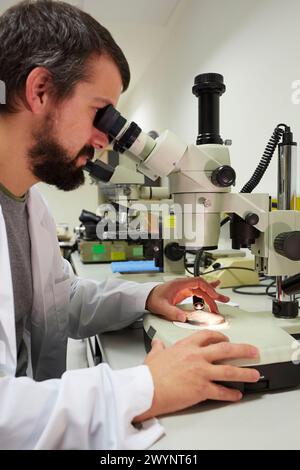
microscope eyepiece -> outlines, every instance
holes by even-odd
[[[108,135],[111,144],[113,141],[113,149],[117,152],[122,153],[128,151],[142,162],[148,157],[156,145],[155,140],[149,135],[145,134],[135,122],[128,122],[113,105],[109,105],[104,108],[98,110],[95,117],[93,125],[100,131]]]
[[[126,124],[126,119],[122,117],[122,115],[111,105],[110,105],[98,110],[95,117],[94,122],[94,127],[106,134],[108,134],[111,139],[115,138],[120,132]]]
[[[94,120],[94,127],[103,132],[109,136],[110,142],[114,141],[114,150],[120,153],[124,152],[132,147],[142,132],[139,126],[134,122],[128,123],[126,119],[111,105],[109,105],[102,109],[99,109]]]

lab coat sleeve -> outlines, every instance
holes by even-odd
[[[145,306],[147,298],[152,289],[160,283],[154,282],[150,282],[142,284],[123,280],[116,278],[109,279],[102,282],[88,279],[80,279],[70,272],[71,284],[71,299],[68,308],[68,314],[69,336],[76,339],[88,337],[100,333],[117,330],[127,326],[142,316],[145,312]],[[69,270],[72,268],[66,265],[64,268]]]
[[[0,449],[145,449],[152,445],[163,433],[163,429],[156,419],[148,420],[138,427],[132,425],[133,418],[150,408],[153,395],[153,383],[151,373],[146,365],[113,372],[106,363],[92,368],[68,371],[64,373],[61,379],[53,379],[42,382],[36,382],[26,377],[17,378],[8,376],[0,378],[0,401],[1,405],[0,426]]]

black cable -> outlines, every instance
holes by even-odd
[[[250,179],[244,186],[241,191],[241,193],[250,193],[254,190],[261,180],[268,167],[273,156],[276,148],[288,126],[284,124],[279,124],[275,129],[267,145],[259,163]],[[281,129],[283,126],[285,130]]]
[[[185,266],[185,270],[191,275],[194,276],[192,271],[189,270],[187,266]]]
[[[231,218],[232,217],[228,216],[226,217],[221,221],[220,225],[221,227],[225,225],[225,224],[231,220]]]
[[[199,249],[196,254],[194,262],[194,277],[196,277],[200,276],[200,266],[201,260],[204,250],[205,249]]]
[[[206,272],[200,273],[200,267],[201,259],[204,251],[205,250],[201,249],[197,251],[194,263],[194,273],[187,268],[189,267],[186,260],[186,251],[184,257],[184,267],[187,272],[195,277],[203,276],[207,275],[212,274],[218,271],[229,270],[244,270],[253,272],[257,271],[254,269],[242,267],[225,267],[217,268],[213,270]],[[264,295],[275,296],[273,293],[269,294],[269,289],[275,285],[276,281],[274,280],[267,286],[262,284],[250,285],[243,285],[232,288],[233,292],[243,295]],[[262,287],[266,288],[265,292],[261,293],[255,293],[247,291],[242,293],[239,289],[248,288],[260,288]],[[271,278],[264,275],[261,277],[261,281],[269,280]]]
[[[196,251],[194,250],[189,250],[185,249],[185,253],[191,254],[194,255],[196,254]]]
[[[269,292],[270,288],[275,286],[276,284],[276,280],[275,280],[267,287],[266,291],[266,295],[270,297],[275,298],[276,296],[276,292],[272,292],[272,293]]]
[[[252,193],[252,192],[260,182],[266,171],[274,154],[275,150],[283,135],[289,128],[286,124],[280,123],[275,129],[267,145],[259,163],[249,181],[245,184],[240,192],[243,193]],[[220,225],[221,227],[231,220],[231,216],[227,216],[221,221]],[[284,130],[280,128],[284,126]]]
[[[238,286],[232,289],[233,292],[241,295],[264,296],[266,295],[266,287],[269,287],[262,284],[257,284],[255,285],[244,285]],[[259,292],[243,291],[244,288],[263,288],[265,289],[264,292]]]
[[[232,288],[232,291],[238,294],[245,295],[266,295],[271,297],[275,297],[277,293],[269,293],[269,291],[276,283],[275,279],[270,284],[266,285],[261,283],[260,284],[252,285],[245,285],[237,286],[236,288]],[[243,292],[244,291],[240,290],[244,288],[265,288],[265,292],[261,293],[257,292],[257,293],[247,291]],[[260,280],[262,281],[270,279],[274,279],[272,278],[265,276]]]
[[[243,285],[232,288],[232,292],[242,295],[250,295],[254,296],[259,295],[259,296],[266,295],[270,297],[276,297],[276,293],[269,293],[270,288],[271,288],[276,284],[276,280],[274,280],[268,285],[261,284],[251,285]],[[254,269],[242,267],[229,267],[217,268],[208,272],[200,273],[200,266],[201,258],[204,250],[198,250],[196,255],[197,259],[197,264],[195,258],[194,268],[194,272],[190,271],[186,260],[186,256],[184,254],[184,266],[186,271],[191,275],[196,276],[195,272],[199,273],[197,277],[201,275],[203,276],[214,273],[217,271],[228,270],[245,270],[253,272],[257,272]],[[263,287],[265,288],[265,292],[261,293],[255,293],[247,291],[243,292],[239,289],[250,288],[261,288]],[[273,277],[263,275],[260,279],[262,282],[266,280],[273,279]]]
[[[224,267],[220,268],[217,268],[213,270],[206,272],[202,273],[201,276],[202,276],[206,275],[211,274],[217,271],[228,270],[245,270],[253,272],[257,272],[254,269],[242,267]]]
[[[184,266],[186,271],[193,276],[194,276],[194,273],[193,272],[189,270],[189,267],[187,263],[186,256],[186,251],[184,254]]]

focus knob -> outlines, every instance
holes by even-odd
[[[184,251],[180,246],[179,244],[175,242],[172,242],[167,244],[164,251],[165,255],[167,258],[168,259],[175,262],[176,261],[178,261],[182,259],[184,255]]]
[[[256,226],[259,221],[259,216],[257,214],[253,213],[248,213],[245,218],[246,223],[252,226]]]
[[[296,261],[300,260],[300,231],[294,231],[292,232],[284,232],[280,234],[275,238],[274,243],[274,247],[276,252],[281,255],[291,260]]]
[[[236,175],[235,171],[232,167],[228,165],[223,165],[225,166],[221,166],[214,170],[211,176],[211,180],[214,185],[220,187],[228,187],[235,184],[236,179]]]

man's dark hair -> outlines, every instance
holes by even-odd
[[[53,84],[53,96],[58,100],[66,98],[71,95],[75,85],[80,81],[89,80],[89,60],[95,55],[107,55],[113,60],[120,72],[123,84],[123,91],[127,90],[130,79],[130,72],[128,63],[122,51],[112,37],[109,31],[88,14],[76,7],[60,1],[42,0],[31,1],[27,0],[16,5],[7,10],[0,18],[0,79],[5,83],[6,91],[6,105],[0,105],[0,112],[16,112],[16,99],[20,98],[24,100],[24,89],[27,77],[34,68],[40,66],[45,68],[51,73]]]

